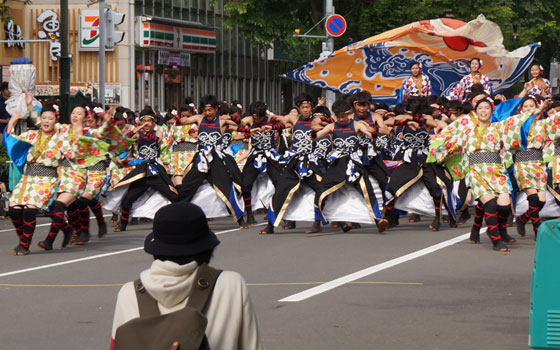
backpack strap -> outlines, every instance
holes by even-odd
[[[159,316],[160,314],[157,301],[149,294],[143,285],[140,279],[134,280],[134,286],[138,305],[140,317],[146,317]]]
[[[199,268],[193,284],[187,305],[196,309],[200,312],[204,314],[205,309],[211,296],[217,280],[222,271],[211,267],[206,264],[201,264]]]

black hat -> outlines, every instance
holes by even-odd
[[[158,210],[153,221],[153,232],[148,235],[145,241],[144,249],[148,254],[175,257],[188,256],[195,255],[214,248],[220,243],[216,236],[209,228],[207,219],[203,211],[197,206],[191,203],[179,202],[167,205]]]

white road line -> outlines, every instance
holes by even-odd
[[[466,239],[470,236],[470,232],[454,238],[417,251],[367,268],[339,278],[315,287],[300,292],[279,300],[279,302],[299,302],[341,286],[347,283],[355,281],[375,273],[414,259],[434,252],[447,247],[453,245]],[[486,228],[483,228],[480,233],[485,233]]]
[[[15,231],[15,228],[10,228],[12,229],[8,229],[0,230],[0,233],[3,232]],[[49,223],[44,223],[46,224],[41,224],[35,226],[37,227],[41,227],[48,226],[52,225]],[[111,214],[107,214],[102,216],[107,217],[112,216],[112,214]],[[95,216],[91,216],[90,219],[95,219]],[[10,218],[8,217],[7,217],[8,219]]]
[[[138,247],[120,251],[102,254],[76,259],[61,262],[34,267],[25,269],[17,270],[4,273],[0,273],[0,277],[3,277],[18,274],[49,268],[80,262],[95,259],[116,255],[142,250],[145,247],[141,246],[142,247]],[[239,227],[235,229],[225,230],[223,231],[215,232],[216,235],[241,230]],[[264,223],[254,225],[257,226],[264,225]]]

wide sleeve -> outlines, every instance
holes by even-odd
[[[431,83],[430,77],[426,76],[427,88],[427,94],[428,96],[432,94]]]
[[[489,79],[486,75],[484,75],[481,82],[484,87],[486,93],[490,95],[494,94],[493,93],[492,88],[492,86]]]
[[[90,136],[96,138],[101,139],[105,138],[107,133],[110,129],[111,124],[107,121],[104,121],[100,127],[96,128],[89,129],[89,132]]]
[[[462,137],[465,133],[462,133],[466,121],[468,124],[468,119],[461,118],[448,125],[448,126],[439,133],[432,137],[430,144],[430,148],[427,162],[442,162],[446,159],[454,154],[462,153]]]
[[[34,108],[33,109],[30,113],[30,118],[32,122],[35,126],[39,126],[41,121],[40,119],[40,115],[38,111]]]

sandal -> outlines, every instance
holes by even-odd
[[[313,224],[310,229],[305,231],[306,234],[309,234],[318,233],[322,231],[321,223],[319,220],[315,220]]]
[[[459,226],[464,224],[469,220],[471,216],[467,209],[466,209],[462,211],[461,215],[458,220],[457,223]]]
[[[16,256],[22,256],[30,254],[30,252],[28,248],[26,248],[20,244],[13,250],[13,255]]]
[[[420,220],[420,215],[416,214],[412,214],[408,219],[409,223],[413,223],[421,221]]]
[[[258,233],[262,235],[274,234],[274,226],[270,223],[268,223],[266,227],[262,230]]]
[[[387,219],[380,219],[377,223],[378,233],[381,233],[385,231],[389,225],[389,223]]]
[[[285,225],[283,227],[284,230],[296,229],[296,223],[295,221],[287,220],[289,221],[285,221]]]

